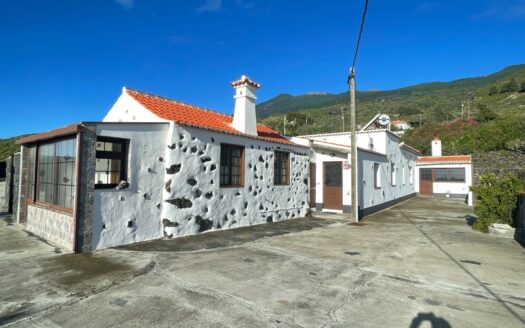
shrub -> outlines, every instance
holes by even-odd
[[[494,173],[489,173],[481,176],[479,184],[471,187],[476,199],[474,209],[477,219],[473,226],[476,231],[488,232],[488,228],[490,224],[494,223],[513,224],[512,214],[517,205],[517,200],[521,187],[521,183],[517,176],[510,174],[502,178],[497,177]]]
[[[500,93],[511,93],[519,91],[519,86],[515,79],[513,78],[508,82],[503,85],[500,91]]]

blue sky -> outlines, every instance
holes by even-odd
[[[353,52],[363,1],[205,0],[58,0],[53,1],[7,0],[0,2],[0,138],[48,130],[78,121],[100,121],[119,95],[122,85],[229,113],[233,110],[233,89],[227,84],[245,73],[263,85],[258,94],[260,102],[282,93],[299,94],[310,92],[343,92],[346,88],[346,77]],[[511,64],[525,63],[525,0],[400,1],[370,0],[369,12],[357,69],[358,90],[390,89],[428,81],[445,81],[464,77],[488,74]]]

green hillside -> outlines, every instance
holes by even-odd
[[[18,145],[14,142],[18,139],[25,136],[24,134],[24,136],[20,136],[4,139],[0,139],[0,161],[2,161],[16,152],[20,151],[20,145]]]
[[[421,121],[424,124],[440,123],[450,121],[461,117],[461,106],[463,102],[463,117],[476,117],[479,113],[479,108],[487,108],[501,116],[524,116],[525,110],[525,65],[514,65],[492,74],[486,76],[462,79],[449,82],[430,82],[388,91],[357,92],[357,119],[359,124],[364,124],[378,112],[389,114],[393,118],[404,120],[417,124]],[[287,134],[303,134],[341,131],[343,127],[343,115],[347,131],[348,129],[349,116],[347,111],[342,115],[342,109],[346,108],[347,92],[339,94],[309,94],[297,96],[281,95],[262,103],[257,106],[260,121],[282,132],[285,114],[288,122],[292,122],[286,129]]]

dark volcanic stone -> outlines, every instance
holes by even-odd
[[[195,186],[197,183],[197,181],[193,178],[189,178],[187,181],[187,183],[191,185],[191,186]]]
[[[165,189],[168,193],[171,192],[171,179],[169,180],[165,183]]]
[[[166,169],[166,173],[169,174],[174,174],[179,172],[181,168],[181,164],[173,164],[168,168]]]
[[[181,208],[187,208],[192,207],[193,203],[192,204],[191,200],[184,198],[175,198],[171,199],[167,199],[166,202],[176,206],[176,207]]]

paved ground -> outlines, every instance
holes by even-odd
[[[125,248],[101,251],[91,255],[60,254],[60,250],[26,233],[6,219],[0,221],[0,324],[16,327],[268,327],[420,327],[479,327],[525,327],[525,251],[512,240],[496,238],[472,231],[465,219],[470,209],[458,202],[442,199],[415,199],[366,219],[363,224],[355,225],[332,219],[303,219],[175,240],[146,243]]]

